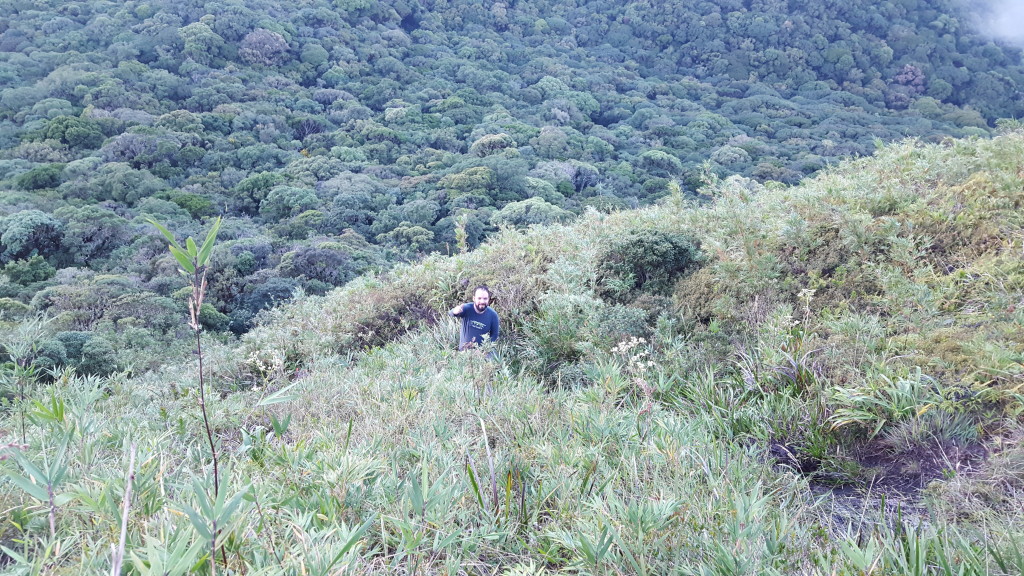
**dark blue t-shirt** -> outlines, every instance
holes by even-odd
[[[480,344],[486,339],[491,342],[497,342],[500,332],[498,316],[492,308],[488,307],[481,313],[477,313],[473,303],[465,303],[462,308],[461,314],[458,316],[461,320],[460,341],[459,350],[465,349],[470,342]]]

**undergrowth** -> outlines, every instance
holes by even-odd
[[[204,344],[209,425],[222,463],[221,486],[212,489],[205,424],[196,413],[196,367],[187,362],[139,375],[80,376],[69,370],[48,375],[28,370],[47,329],[11,331],[3,375],[0,562],[6,571],[23,574],[110,573],[110,551],[126,523],[126,574],[435,574],[1019,574],[1024,568],[1024,452],[1021,448],[1024,389],[1024,239],[1019,206],[1024,194],[1024,133],[1012,129],[994,139],[888,145],[873,158],[848,162],[798,186],[763,185],[737,177],[712,185],[707,206],[672,197],[658,208],[607,215],[592,213],[573,224],[505,232],[479,249],[450,258],[434,257],[269,311],[241,344]],[[491,285],[504,328],[495,363],[455,351],[456,323],[443,314],[479,283]],[[645,282],[631,266],[637,255],[606,264],[611,249],[661,245],[668,253],[643,264]],[[209,559],[210,542],[224,554]]]

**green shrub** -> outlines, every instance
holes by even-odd
[[[3,272],[13,283],[23,286],[27,286],[30,284],[47,280],[53,277],[56,273],[56,269],[52,266],[41,256],[34,255],[26,260],[17,260],[10,262],[4,267]]]
[[[625,238],[613,244],[602,256],[598,271],[598,291],[601,296],[612,301],[627,302],[642,293],[669,295],[676,280],[701,265],[704,259],[698,242],[685,235],[654,230],[635,229],[628,232]]]
[[[61,184],[64,164],[47,164],[32,169],[18,176],[15,181],[16,186],[21,189],[30,191],[56,187]]]
[[[82,355],[78,363],[75,367],[78,372],[84,374],[107,375],[117,370],[117,356],[112,346],[108,340],[99,336],[93,336],[86,341],[82,347]]]
[[[54,369],[68,364],[67,350],[63,343],[57,339],[49,339],[42,342],[38,345],[33,363],[37,367],[43,369]]]
[[[92,332],[76,331],[59,332],[55,338],[63,345],[66,352],[67,365],[74,367],[78,372],[84,374],[107,375],[117,370],[117,356],[108,340]]]
[[[199,320],[203,327],[209,330],[216,331],[223,331],[227,329],[230,323],[230,318],[226,315],[220,312],[209,303],[203,303],[200,309]]]
[[[646,337],[651,331],[651,324],[649,315],[647,311],[639,308],[618,304],[601,308],[596,314],[596,320],[593,332],[595,342],[605,348],[609,348],[631,337]]]
[[[581,295],[549,294],[543,298],[536,313],[526,320],[524,330],[525,336],[524,353],[528,363],[539,376],[550,378],[560,370],[579,361],[584,356],[588,342],[585,338],[587,325],[593,324],[598,311],[603,308],[602,303],[590,297]]]
[[[13,298],[0,297],[0,321],[6,320],[17,321],[27,317],[31,312],[31,307]]]

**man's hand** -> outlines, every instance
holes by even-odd
[[[463,305],[459,305],[450,310],[450,315],[455,316],[460,316],[462,312],[463,308]]]

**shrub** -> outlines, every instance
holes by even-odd
[[[603,254],[598,271],[598,291],[600,295],[613,301],[627,302],[641,293],[668,294],[677,279],[701,265],[704,259],[697,242],[685,235],[652,230],[635,229],[628,232],[623,240],[616,242]]]
[[[18,260],[10,262],[4,267],[3,272],[13,283],[23,286],[27,286],[30,284],[47,280],[53,277],[56,273],[56,269],[52,266],[42,257],[38,255],[34,255],[26,260]]]
[[[31,312],[31,308],[19,301],[8,297],[0,297],[0,321],[8,320],[17,321],[27,317]]]
[[[107,375],[117,370],[117,357],[109,341],[93,332],[75,331],[59,332],[55,338],[65,348],[67,365],[73,366],[79,373],[85,374]]]
[[[57,339],[49,339],[41,342],[36,349],[36,355],[32,363],[39,368],[44,369],[54,369],[68,364],[67,350],[63,343]]]
[[[61,176],[64,168],[64,164],[48,164],[31,169],[17,177],[15,183],[17,187],[23,190],[37,190],[49,188],[54,188],[61,184],[62,179]]]
[[[609,348],[622,341],[632,337],[645,337],[651,332],[651,324],[648,311],[638,308],[616,304],[604,307],[598,313],[593,331],[595,342],[605,348]]]
[[[230,318],[226,315],[218,311],[210,303],[203,303],[200,308],[199,321],[204,328],[214,331],[223,331],[228,329],[230,322]]]
[[[585,340],[581,335],[586,333],[584,327],[592,323],[598,310],[602,308],[601,303],[590,297],[581,295],[549,294],[541,302],[536,314],[526,321],[525,330],[525,354],[528,362],[538,375],[550,377],[560,372],[562,368],[575,363],[583,357],[586,349]]]
[[[298,282],[290,278],[286,278],[274,277],[267,280],[265,283],[258,286],[251,292],[245,300],[245,308],[249,311],[254,314],[291,299],[293,295],[294,290],[299,286]]]

